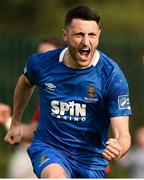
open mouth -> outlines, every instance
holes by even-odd
[[[85,58],[88,57],[89,53],[90,55],[90,49],[88,48],[80,48],[79,51],[79,55],[80,53],[81,57]]]

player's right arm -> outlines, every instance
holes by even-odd
[[[35,86],[30,84],[29,80],[28,79],[25,75],[21,75],[19,79],[18,80],[15,90],[14,95],[14,101],[13,108],[12,121],[9,129],[4,139],[5,141],[6,142],[10,144],[16,144],[20,142],[21,138],[21,119],[26,106],[30,99],[33,92]]]

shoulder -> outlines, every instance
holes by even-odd
[[[31,64],[32,62],[33,66],[34,64],[42,66],[54,63],[54,62],[58,62],[59,61],[59,57],[61,52],[63,49],[64,48],[59,48],[51,51],[49,51],[42,53],[35,53],[31,55],[29,60]]]
[[[101,51],[99,51],[100,55],[100,59],[98,64],[98,68],[105,78],[107,79],[111,76],[116,75],[122,75],[123,77],[123,73],[121,69],[116,61],[112,59],[107,55]]]
[[[101,76],[105,82],[105,90],[110,94],[116,93],[116,95],[119,91],[122,94],[127,94],[128,90],[128,83],[126,78],[123,72],[120,68],[118,64],[108,56],[102,52],[100,52],[101,56],[100,57],[100,63],[101,71],[100,69]]]

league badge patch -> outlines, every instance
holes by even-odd
[[[118,101],[119,109],[122,110],[126,109],[130,109],[130,105],[129,96],[127,95],[120,95],[122,96],[118,96]]]

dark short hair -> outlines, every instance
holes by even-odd
[[[82,6],[78,6],[68,11],[65,18],[65,22],[64,26],[65,28],[71,24],[72,20],[77,18],[83,20],[89,20],[87,21],[93,20],[97,22],[98,25],[100,21],[100,16],[91,8],[87,6],[81,5]]]

